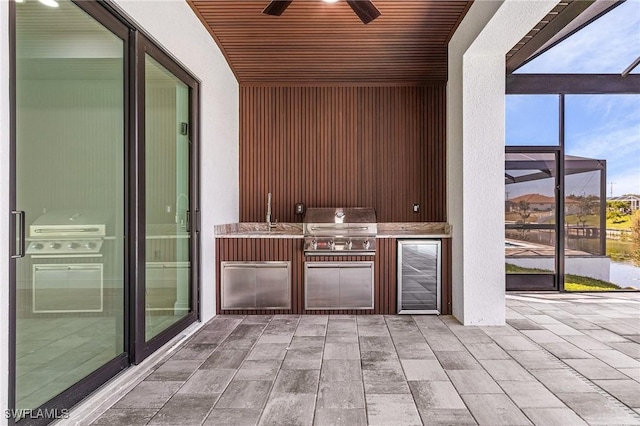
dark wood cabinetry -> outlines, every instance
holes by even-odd
[[[378,238],[377,243],[377,251],[374,258],[362,256],[321,256],[305,257],[303,251],[303,240],[294,238],[216,238],[217,298],[217,313],[222,314],[240,314],[244,315],[269,314],[397,314],[397,273],[396,238]],[[277,261],[291,261],[291,309],[270,309],[222,310],[220,301],[221,263],[230,261],[250,261],[254,262]],[[307,260],[317,262],[350,261],[374,261],[374,309],[319,310],[305,310],[304,291],[304,264]],[[442,314],[451,314],[451,239],[442,239]]]

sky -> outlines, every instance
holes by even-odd
[[[640,94],[630,95],[567,95],[565,99],[566,122],[565,147],[566,154],[607,160],[607,196],[617,196],[629,193],[640,194]],[[516,73],[620,73],[640,55],[640,0],[629,0],[521,68]],[[508,95],[506,105],[506,145],[558,145],[558,95]],[[567,179],[566,193],[580,195],[594,187],[594,176],[585,175]],[[520,188],[508,188],[511,197],[536,189],[534,185],[521,185]],[[632,73],[640,74],[639,65]]]

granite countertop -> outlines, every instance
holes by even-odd
[[[451,227],[448,223],[442,222],[383,222],[378,224],[378,231],[377,238],[451,238]]]
[[[278,223],[275,228],[269,229],[265,222],[244,222],[221,225],[214,226],[214,233],[216,238],[303,238],[302,223]]]
[[[303,238],[303,227],[302,223],[278,223],[275,228],[268,229],[267,224],[263,222],[243,222],[214,226],[214,233],[216,238]],[[378,230],[377,238],[451,238],[451,228],[449,224],[442,222],[396,222],[388,223],[382,222],[377,224]]]

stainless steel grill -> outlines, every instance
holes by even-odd
[[[106,235],[107,221],[103,214],[99,212],[81,210],[50,212],[37,218],[29,228],[30,241],[26,253],[39,256],[46,255],[78,255],[97,254],[101,252],[103,241]]]
[[[103,312],[105,308],[105,283],[117,283],[114,277],[115,263],[109,254],[113,248],[113,244],[107,243],[108,233],[112,226],[110,216],[102,212],[89,210],[59,210],[46,213],[35,220],[29,227],[29,244],[26,251],[29,259],[31,272],[32,313],[54,313]]]
[[[376,216],[373,208],[308,208],[304,218],[305,255],[364,255],[371,256],[375,255],[377,229]]]

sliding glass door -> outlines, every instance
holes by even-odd
[[[39,407],[48,410],[69,408],[132,363],[138,363],[198,319],[199,237],[197,147],[198,82],[124,16],[101,2],[60,0],[47,2],[11,2],[11,33],[16,46],[12,61],[12,158],[10,295],[11,341],[9,374],[12,421],[27,420]]]
[[[135,358],[144,356],[165,340],[161,337],[186,322],[195,320],[196,272],[197,239],[196,178],[194,167],[196,154],[192,141],[195,128],[193,120],[197,104],[197,82],[144,37],[139,37],[138,63],[142,66],[139,75],[139,95],[144,101],[139,112],[139,138],[144,147],[144,153],[141,165],[144,172],[144,178],[139,189],[144,199],[143,223],[144,245],[144,288],[139,289],[139,302],[137,320],[137,331],[143,336]]]
[[[15,407],[19,410],[36,409],[92,374],[107,369],[113,374],[127,365],[125,350],[124,260],[125,212],[125,134],[126,102],[125,79],[128,28],[112,19],[100,19],[100,10],[95,17],[70,1],[58,1],[56,8],[39,2],[16,3],[15,122],[15,210],[18,244],[15,254]]]

